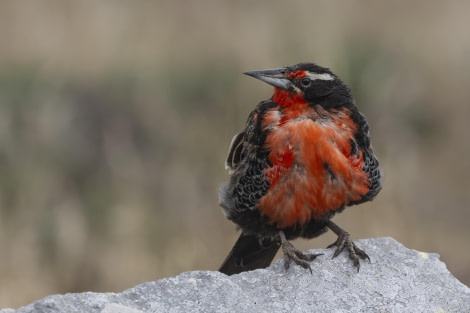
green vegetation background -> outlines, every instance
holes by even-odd
[[[217,187],[228,178],[223,162],[232,136],[244,126],[246,117],[256,103],[271,96],[271,87],[241,74],[245,70],[269,68],[309,61],[331,68],[351,86],[359,107],[369,120],[374,146],[385,174],[384,189],[373,203],[349,208],[334,219],[357,238],[391,236],[413,249],[438,253],[459,280],[470,285],[469,211],[470,143],[470,48],[469,23],[470,2],[458,1],[379,1],[193,1],[1,1],[0,6],[0,307],[16,307],[53,293],[88,291],[119,291],[138,283],[175,275],[186,270],[216,270],[238,235],[233,224],[226,221],[218,206]],[[331,233],[315,240],[295,242],[302,249],[324,247],[335,239]]]

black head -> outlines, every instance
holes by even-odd
[[[353,103],[352,97],[349,88],[334,74],[327,68],[322,67],[312,63],[301,63],[287,67],[265,70],[245,72],[244,74],[254,77],[283,90],[297,94],[302,94],[305,101],[309,103],[322,105],[329,108],[344,105],[348,103]]]

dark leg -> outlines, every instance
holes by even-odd
[[[281,240],[281,244],[282,250],[284,254],[284,262],[286,270],[288,269],[291,261],[293,260],[296,264],[301,266],[306,269],[309,269],[311,274],[312,272],[311,268],[308,262],[314,260],[318,256],[324,254],[309,254],[302,252],[294,247],[286,238],[284,232],[280,231],[279,236]]]
[[[338,236],[337,241],[327,247],[330,248],[336,246],[336,250],[333,256],[333,258],[337,257],[346,247],[349,253],[349,257],[353,262],[353,263],[359,273],[360,265],[359,258],[365,260],[363,259],[368,259],[370,263],[370,259],[366,252],[356,246],[352,240],[350,234],[346,231],[331,221],[327,222],[327,227],[333,231]]]

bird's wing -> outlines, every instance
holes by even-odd
[[[228,155],[225,164],[225,168],[232,172],[234,171],[240,162],[243,156],[244,139],[245,133],[246,132],[243,132],[236,134],[233,138],[231,142]]]

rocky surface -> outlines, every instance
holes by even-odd
[[[312,273],[293,264],[286,273],[282,260],[279,260],[270,268],[229,276],[217,272],[205,271],[186,272],[174,277],[141,284],[119,293],[94,293],[90,292],[73,294],[53,295],[15,310],[3,309],[0,313],[55,312],[139,313],[144,312],[470,312],[470,289],[451,275],[436,254],[429,254],[408,249],[391,238],[377,238],[357,241],[358,246],[365,249],[371,258],[371,263],[364,262],[358,274],[345,253],[331,260],[333,251],[324,249],[311,250],[312,252],[325,254],[312,262]]]

